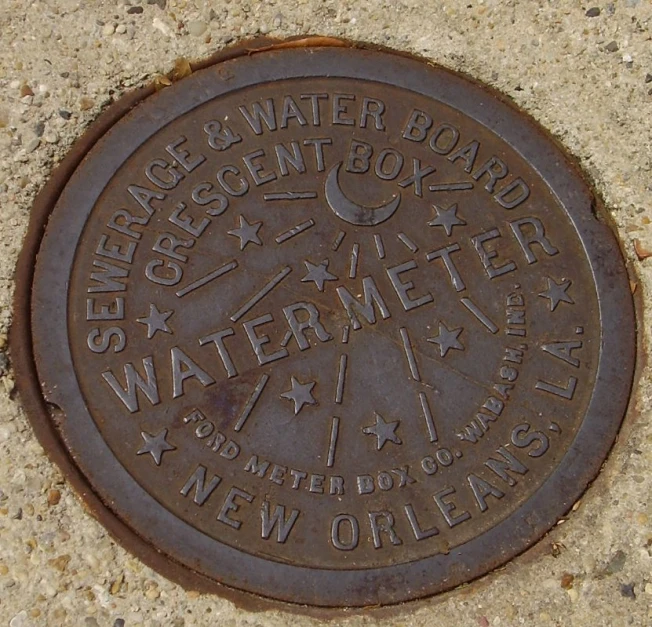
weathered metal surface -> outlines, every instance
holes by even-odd
[[[130,548],[170,575],[207,589],[233,589],[288,602],[324,606],[386,605],[440,592],[485,573],[531,545],[564,514],[596,474],[615,437],[627,403],[634,363],[634,320],[626,273],[614,236],[593,214],[591,193],[561,152],[535,124],[485,89],[450,72],[403,57],[368,50],[314,47],[272,50],[217,63],[148,98],[89,141],[80,164],[42,199],[20,267],[28,284],[19,290],[18,307],[31,309],[31,326],[22,319],[13,344],[23,391],[37,431],[104,521]]]

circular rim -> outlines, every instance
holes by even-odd
[[[444,69],[390,53],[324,47],[269,51],[250,58],[238,58],[193,74],[180,84],[159,92],[125,116],[130,126],[105,124],[95,145],[81,146],[78,154],[87,156],[72,175],[52,185],[41,216],[35,216],[30,231],[39,231],[39,241],[49,213],[58,204],[51,226],[56,232],[62,223],[75,240],[88,216],[78,211],[79,206],[92,208],[104,185],[88,189],[74,184],[91,176],[108,179],[136,148],[167,123],[215,97],[265,80],[311,77],[348,77],[383,82],[414,91],[452,106],[493,130],[535,168],[567,212],[590,259],[600,303],[602,350],[594,389],[586,417],[565,457],[543,486],[524,505],[496,527],[445,556],[437,555],[411,564],[348,572],[304,568],[269,562],[217,543],[173,516],[137,485],[111,454],[87,412],[73,376],[70,353],[61,354],[61,347],[67,347],[66,291],[52,289],[52,285],[65,286],[75,249],[46,236],[20,258],[19,272],[24,274],[26,264],[33,265],[39,243],[43,257],[56,255],[57,264],[30,296],[31,279],[17,293],[18,311],[31,307],[47,307],[48,315],[33,318],[33,331],[47,351],[58,350],[58,361],[39,370],[38,377],[48,383],[47,402],[66,406],[67,414],[60,423],[65,431],[65,446],[42,402],[25,402],[31,418],[39,424],[36,432],[46,430],[59,441],[58,458],[67,447],[75,452],[76,460],[66,460],[64,466],[75,465],[84,498],[92,491],[91,508],[97,510],[97,497],[108,507],[108,515],[119,521],[117,535],[122,538],[121,527],[130,528],[129,549],[134,542],[149,551],[163,550],[185,570],[208,572],[219,582],[228,571],[232,587],[289,602],[321,606],[364,605],[395,603],[441,592],[488,572],[529,547],[559,520],[597,474],[615,438],[628,402],[634,367],[634,314],[627,276],[616,239],[608,227],[594,217],[592,195],[565,155],[535,123],[481,86]],[[11,346],[19,377],[32,370],[28,396],[40,395],[31,340],[17,339]],[[214,72],[233,67],[230,81],[213,80]],[[99,484],[99,478],[110,471],[113,487],[110,493]],[[94,162],[93,155],[102,150],[103,160]],[[493,559],[480,559],[489,548]],[[75,404],[60,399],[77,397]],[[210,588],[216,584],[199,577]]]

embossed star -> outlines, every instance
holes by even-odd
[[[228,234],[240,238],[240,250],[244,250],[248,243],[253,243],[257,245],[262,245],[262,242],[258,235],[258,232],[262,226],[262,222],[255,222],[250,224],[243,215],[239,215],[239,222],[240,226],[238,228],[228,231]]]
[[[154,436],[146,432],[141,432],[141,435],[145,443],[142,448],[137,451],[137,455],[142,455],[147,453],[151,454],[157,466],[160,466],[163,453],[167,451],[176,450],[176,447],[167,442],[168,428],[164,429],[158,434]]]
[[[174,312],[173,310],[162,312],[159,311],[156,305],[150,303],[150,308],[149,315],[138,319],[137,322],[148,325],[147,336],[149,340],[154,336],[157,331],[161,331],[165,333],[171,334],[172,330],[168,327],[167,322]]]
[[[337,277],[329,272],[328,271],[329,260],[327,258],[318,265],[313,264],[306,259],[304,263],[308,272],[301,280],[303,282],[314,281],[319,291],[324,292],[324,285],[326,281],[330,281],[337,280]]]
[[[456,202],[448,208],[444,209],[436,205],[432,205],[438,215],[427,224],[430,226],[441,226],[445,229],[447,236],[451,236],[453,227],[459,225],[466,225],[467,223],[458,216],[457,213],[458,206]]]
[[[449,329],[440,321],[438,327],[439,331],[438,335],[427,339],[428,342],[437,344],[439,347],[441,357],[445,357],[448,351],[452,349],[459,350],[464,350],[464,347],[458,339],[463,329],[462,327],[453,330]]]
[[[400,420],[390,422],[386,422],[382,416],[375,412],[374,411],[375,420],[375,424],[363,428],[363,433],[370,435],[375,435],[377,438],[377,450],[380,451],[386,443],[389,441],[399,445],[403,443],[396,433],[396,430],[400,423]]]
[[[566,280],[559,283],[547,276],[548,289],[538,295],[541,297],[548,298],[550,302],[550,311],[554,311],[556,309],[560,302],[565,302],[570,304],[574,304],[574,300],[566,293],[568,289],[572,284],[571,280]]]
[[[294,414],[297,415],[306,404],[315,405],[318,403],[312,395],[312,390],[315,385],[315,382],[309,382],[305,384],[300,383],[293,375],[291,378],[291,389],[279,395],[283,398],[290,400],[294,402]]]

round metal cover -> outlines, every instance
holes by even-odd
[[[533,544],[567,511],[597,473],[612,444],[626,408],[634,364],[634,317],[628,281],[616,239],[595,214],[594,197],[563,153],[535,123],[487,89],[450,71],[386,52],[337,47],[280,48],[220,61],[148,97],[138,94],[114,108],[83,141],[39,200],[21,264],[13,353],[25,402],[40,438],[108,528],[145,560],[185,585],[216,591],[240,591],[288,602],[328,607],[391,604],[437,593],[484,574]]]

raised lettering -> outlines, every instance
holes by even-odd
[[[205,371],[201,368],[187,355],[178,347],[174,347],[170,349],[173,384],[173,398],[178,398],[184,394],[184,380],[194,377],[205,387],[216,381]]]
[[[538,244],[544,252],[550,256],[556,255],[559,251],[549,240],[545,234],[545,229],[542,222],[537,218],[531,217],[527,217],[509,223],[512,230],[525,255],[528,264],[536,263],[538,260],[532,249],[532,244]]]
[[[222,480],[220,476],[213,475],[207,486],[206,481],[207,468],[200,464],[181,489],[180,492],[183,496],[187,496],[194,487],[195,489],[193,500],[195,504],[202,506]]]
[[[263,539],[268,539],[276,527],[276,541],[279,543],[285,543],[291,532],[299,516],[300,511],[296,509],[292,509],[288,517],[285,517],[285,506],[281,505],[276,505],[272,514],[270,516],[270,504],[266,499],[261,506],[261,534]]]
[[[204,345],[210,342],[213,342],[217,349],[219,355],[226,370],[228,378],[232,378],[238,375],[237,371],[224,342],[224,338],[234,335],[235,331],[230,328],[226,329],[201,338],[198,340],[200,345]]]
[[[339,297],[350,318],[353,329],[358,330],[362,326],[357,316],[359,314],[365,318],[369,324],[375,324],[376,320],[375,306],[377,305],[383,319],[390,318],[390,313],[372,277],[368,276],[362,280],[363,287],[364,305],[359,301],[343,286],[339,286],[336,290]]]
[[[508,261],[500,266],[496,266],[492,260],[499,256],[496,250],[485,248],[485,243],[493,239],[501,238],[500,232],[496,228],[471,238],[474,247],[488,276],[492,279],[517,269],[516,264],[512,261]]]
[[[392,545],[401,545],[402,541],[395,532],[394,527],[395,522],[393,514],[388,511],[381,511],[377,512],[369,512],[368,514],[371,526],[374,546],[377,550],[383,546],[381,533],[387,534]]]
[[[416,540],[419,541],[432,537],[439,534],[439,529],[435,526],[424,530],[420,525],[413,507],[411,504],[405,504],[404,509],[407,517]]]
[[[555,342],[541,345],[542,350],[563,361],[577,368],[580,364],[580,360],[572,355],[573,350],[582,348],[583,344],[581,341],[567,341],[563,342]]]
[[[441,490],[434,495],[433,498],[450,528],[451,528],[471,518],[471,514],[467,511],[463,511],[456,515],[453,513],[458,509],[454,502],[449,499],[445,500],[448,497],[456,493],[455,489],[451,486]]]
[[[250,112],[244,104],[238,107],[239,111],[257,136],[263,133],[262,123],[264,122],[267,127],[270,131],[276,131],[276,120],[274,102],[272,98],[266,98],[263,103],[255,102],[251,105],[251,110]]]
[[[426,257],[427,261],[432,261],[436,259],[442,259],[449,276],[451,283],[457,292],[463,291],[466,287],[451,257],[451,253],[460,251],[460,248],[459,244],[455,243],[427,254]]]
[[[331,526],[331,541],[334,547],[339,550],[346,551],[355,549],[359,543],[359,524],[357,520],[354,516],[346,514],[340,514],[333,519]],[[349,528],[349,536],[346,540],[342,538],[342,532],[341,528],[343,523],[346,523]]]
[[[245,491],[234,486],[229,491],[221,509],[217,516],[217,520],[236,529],[241,529],[242,521],[229,517],[229,512],[236,512],[240,509],[240,505],[235,502],[236,497],[242,499],[249,503],[250,503],[254,500],[254,496]]]
[[[405,310],[409,311],[433,301],[433,296],[429,293],[415,299],[410,298],[408,292],[415,288],[413,281],[402,282],[399,275],[410,270],[417,268],[417,263],[413,259],[407,262],[387,269],[385,269],[395,290]]]
[[[523,464],[511,453],[502,445],[496,452],[504,459],[489,458],[484,465],[495,473],[499,477],[510,486],[516,485],[517,481],[507,472],[509,471],[520,475],[524,475],[528,472],[528,468]]]
[[[100,272],[92,272],[90,278],[98,283],[87,288],[88,293],[103,292],[107,292],[126,291],[126,285],[124,281],[118,280],[127,278],[129,274],[128,270],[110,263],[100,260],[93,260],[93,266],[100,269]]]
[[[263,346],[271,341],[268,335],[257,335],[255,329],[259,326],[273,321],[272,314],[266,314],[253,320],[243,323],[243,326],[258,360],[259,364],[262,365],[286,357],[289,353],[284,347],[271,354],[264,353]]]
[[[305,331],[312,329],[317,338],[322,342],[330,341],[333,336],[327,332],[319,319],[320,314],[316,306],[311,303],[304,302],[300,302],[283,308],[283,312],[299,348],[302,351],[310,348],[310,344],[305,336]],[[308,318],[300,322],[296,316],[299,311],[307,312]]]
[[[132,413],[139,411],[138,390],[140,390],[152,405],[156,405],[160,403],[156,373],[152,356],[148,356],[142,359],[143,367],[145,371],[146,381],[135,368],[132,363],[125,364],[123,368],[125,383],[124,387],[120,384],[115,376],[110,370],[102,373],[102,377],[109,385],[128,410]]]

